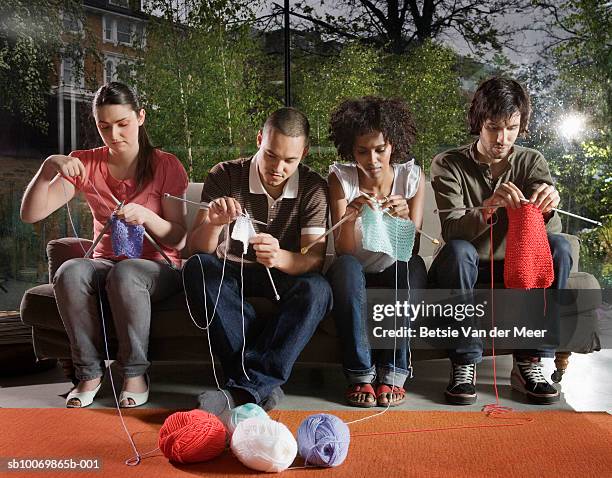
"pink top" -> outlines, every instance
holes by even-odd
[[[120,201],[125,200],[125,204],[132,203],[140,204],[163,218],[161,200],[165,192],[182,198],[187,188],[188,182],[187,174],[182,164],[174,155],[155,149],[153,167],[153,179],[140,191],[135,195],[136,183],[134,179],[118,180],[111,175],[108,168],[109,151],[107,146],[88,150],[79,150],[71,152],[70,156],[79,158],[86,169],[88,179],[84,184],[80,176],[75,178],[66,178],[79,190],[83,192],[93,215],[93,240],[99,235],[116,206],[113,196]],[[115,256],[112,248],[110,230],[109,228],[93,252],[93,258],[105,258],[115,260],[125,259],[125,256]],[[163,257],[145,237],[141,258],[158,261],[164,261]],[[173,248],[169,248],[157,241],[159,246],[174,263],[180,266],[180,252]]]

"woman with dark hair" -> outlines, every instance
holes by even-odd
[[[121,407],[134,407],[147,403],[149,390],[147,351],[150,325],[151,302],[161,300],[177,292],[181,287],[180,272],[165,261],[166,257],[176,266],[180,266],[179,250],[184,246],[186,237],[185,206],[181,203],[163,198],[164,193],[184,197],[188,181],[185,170],[177,158],[152,146],[144,126],[145,113],[133,89],[121,83],[111,82],[97,89],[92,105],[93,115],[104,146],[95,149],[74,151],[67,155],[53,155],[48,157],[26,189],[21,208],[22,221],[32,223],[42,220],[71,200],[78,190],[84,194],[94,218],[94,238],[101,237],[92,254],[93,259],[77,258],[63,263],[53,278],[57,306],[71,343],[72,358],[79,383],[67,396],[66,407],[78,408],[90,405],[101,386],[104,368],[106,339],[99,314],[100,292],[108,299],[118,343],[117,361],[123,370],[124,380],[119,402]],[[104,226],[113,214],[128,227],[142,226],[157,243],[157,248],[145,239],[140,258],[129,258],[124,254],[116,255],[111,240],[111,231]],[[124,206],[116,210],[118,201]]]
[[[398,261],[384,253],[370,251],[363,248],[360,215],[363,207],[372,207],[374,199],[393,216],[411,220],[418,229],[422,224],[424,193],[424,174],[410,154],[410,148],[415,141],[416,127],[406,104],[402,100],[374,97],[343,101],[333,112],[330,121],[330,136],[341,158],[350,164],[335,163],[330,169],[329,182],[332,221],[334,225],[344,218],[349,217],[335,232],[335,246],[337,257],[327,274],[334,293],[334,317],[342,340],[344,373],[349,383],[345,398],[349,404],[357,407],[396,406],[405,401],[404,382],[411,373],[406,352],[406,339],[398,339],[395,350],[371,350],[367,340],[366,319],[362,314],[362,306],[366,301],[366,287],[413,289],[423,289],[426,285],[426,269],[422,259],[418,254],[418,236],[415,242],[412,258],[408,262]]]

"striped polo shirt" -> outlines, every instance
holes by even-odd
[[[300,240],[302,235],[319,235],[324,233],[327,225],[328,209],[328,195],[326,182],[320,175],[301,163],[292,176],[287,179],[281,196],[274,200],[264,188],[257,170],[256,160],[253,156],[219,163],[212,168],[204,183],[201,200],[206,203],[223,196],[235,198],[246,212],[254,219],[267,223],[267,227],[253,222],[253,227],[257,233],[267,233],[277,238],[281,249],[299,253],[301,246]],[[240,261],[242,245],[239,241],[230,240],[227,259],[235,261]],[[217,249],[217,256],[222,258],[226,248],[224,228]],[[255,262],[254,249],[250,245],[244,258],[246,263]],[[233,222],[230,226],[230,236],[234,226]]]

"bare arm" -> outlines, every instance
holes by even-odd
[[[25,223],[34,223],[44,219],[72,199],[76,191],[74,185],[57,174],[61,172],[66,176],[74,177],[79,176],[85,179],[85,168],[78,158],[61,155],[52,155],[45,160],[37,173],[28,185],[24,194],[21,205],[20,216]]]
[[[305,254],[288,251],[280,248],[276,238],[268,234],[262,233],[253,237],[250,242],[255,250],[258,262],[267,267],[275,268],[290,275],[298,275],[310,272],[319,272],[323,266],[326,247],[326,241],[323,239],[316,244]],[[300,248],[305,247],[318,237],[315,235],[302,235],[300,239]]]

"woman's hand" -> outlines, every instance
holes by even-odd
[[[366,205],[373,208],[374,202],[362,194],[348,204],[343,218],[349,216],[348,222],[354,222],[357,218],[361,212],[362,206]]]
[[[84,165],[78,158],[64,155],[51,155],[44,162],[44,168],[54,176],[57,172],[63,176],[72,178],[80,176],[84,182],[86,178],[86,170]]]
[[[146,227],[146,223],[151,220],[153,212],[147,208],[139,204],[134,203],[130,203],[125,205],[116,213],[119,218],[124,220],[127,224],[132,225],[142,225]]]
[[[387,198],[381,205],[381,209],[388,209],[389,214],[395,217],[406,219],[410,219],[410,210],[408,204],[407,199],[400,195],[392,195]]]

